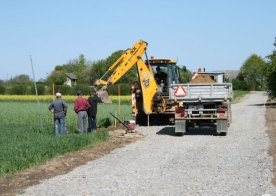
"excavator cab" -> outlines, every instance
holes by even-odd
[[[180,83],[180,75],[178,70],[178,66],[176,65],[176,61],[169,59],[156,59],[152,58],[146,61],[146,63],[150,65],[152,68],[155,78],[156,82],[158,85],[158,92],[160,92],[164,95],[167,95],[168,93],[168,89],[171,84],[175,84]]]

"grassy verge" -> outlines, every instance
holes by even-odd
[[[1,125],[0,140],[0,148],[1,152],[0,157],[0,176],[15,172],[26,168],[40,164],[56,156],[69,152],[75,151],[80,149],[88,145],[94,145],[107,139],[108,137],[108,132],[104,130],[95,134],[68,134],[63,136],[55,137],[46,133],[36,131],[31,129],[27,126],[15,127],[9,127],[5,125]]]
[[[234,90],[234,100],[236,100],[244,96],[250,92],[251,91],[244,91],[238,90]]]

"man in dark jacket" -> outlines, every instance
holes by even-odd
[[[66,102],[62,99],[61,98],[61,93],[57,92],[59,93],[56,93],[56,98],[48,108],[53,114],[54,112],[54,122],[55,126],[54,127],[56,137],[58,134],[59,136],[59,128],[61,134],[64,134],[66,130],[65,129],[65,118],[67,110],[67,106]]]
[[[95,133],[96,131],[96,121],[97,109],[97,105],[99,101],[99,97],[97,95],[95,91],[91,91],[90,94],[90,98],[89,96],[88,101],[91,106],[91,108],[89,108],[87,112],[88,114],[88,125],[89,123],[88,132],[90,132]]]
[[[160,85],[162,83],[166,84],[167,82],[167,74],[165,72],[161,71],[160,67],[158,66],[156,69],[155,78],[158,85]]]

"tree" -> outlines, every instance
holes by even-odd
[[[103,76],[103,75],[107,70],[107,65],[105,60],[99,60],[94,62],[93,61],[90,75],[92,81],[91,82],[93,83],[102,76]]]
[[[2,84],[0,84],[0,94],[5,94],[6,90],[5,86]]]
[[[267,83],[269,91],[272,96],[276,97],[276,38],[275,36],[275,40],[274,44],[275,48],[272,52],[272,54],[271,54],[266,57],[268,59],[268,63],[267,61],[266,65]]]
[[[123,53],[123,51],[122,50],[118,50],[110,55],[110,56],[105,59],[107,60],[100,60],[92,64],[91,75],[92,79],[93,77],[93,82],[97,79],[98,79],[104,75],[112,64],[116,62],[116,61]],[[136,69],[134,65],[120,80],[120,83],[131,83],[136,76]],[[106,79],[109,77],[110,77],[114,70],[112,70],[103,78]]]
[[[16,76],[8,80],[7,83],[11,84],[26,83],[30,83],[31,81],[30,77],[28,76],[30,75],[23,74],[19,74],[21,75],[16,75]]]
[[[27,86],[23,84],[15,84],[13,85],[12,85],[8,92],[8,94],[17,95],[23,95],[27,94]]]
[[[190,81],[192,76],[192,72],[185,67],[187,66],[183,66],[183,67],[179,69],[179,73],[181,78],[181,82],[184,83],[186,83]]]
[[[53,83],[59,85],[63,85],[63,84],[66,80],[65,72],[66,73],[73,73],[77,76],[78,80],[78,83],[84,83],[88,85],[89,84],[90,76],[86,74],[89,73],[90,67],[91,67],[86,60],[85,56],[82,53],[79,57],[69,61],[68,63],[62,65],[58,65],[56,66],[54,71],[47,77],[47,82],[49,83]]]
[[[119,82],[122,83],[129,83],[127,84],[134,82],[132,81],[137,80],[136,73],[137,73],[136,68],[136,66],[134,66],[121,78],[120,78]],[[113,53],[113,54],[106,59],[106,63],[108,67],[108,68],[114,63],[115,63],[118,58],[122,55],[124,51],[120,50]]]
[[[265,73],[266,67],[266,63],[261,57],[256,55],[257,54],[253,54],[245,61],[240,70],[241,74],[244,79],[244,80],[249,86],[249,90],[263,90],[265,89],[266,79],[266,71]]]
[[[62,71],[58,71],[54,70],[48,77],[47,79],[48,83],[53,84],[59,85],[63,85],[66,80],[66,77],[64,72]]]

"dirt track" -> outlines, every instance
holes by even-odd
[[[268,156],[267,152],[270,146],[269,154],[275,155],[275,145],[276,136],[272,137],[271,135],[275,129],[275,119],[271,115],[276,113],[273,109],[265,109],[263,105],[267,95],[259,92],[248,96],[233,105],[233,122],[226,137],[212,135],[212,130],[193,130],[183,137],[176,137],[173,133],[173,127],[143,127],[138,130],[146,136],[143,140],[136,140],[142,137],[138,134],[133,138],[123,139],[117,134],[114,144],[119,143],[119,147],[133,141],[137,141],[124,147],[113,151],[109,154],[75,169],[67,174],[63,173],[71,170],[73,166],[65,170],[68,157],[63,159],[61,167],[56,168],[56,172],[49,176],[50,171],[47,163],[43,168],[33,168],[42,175],[38,179],[31,171],[28,177],[37,179],[31,184],[37,184],[38,180],[60,174],[64,174],[41,182],[42,183],[19,192],[24,195],[75,195],[256,195],[267,194],[276,195],[275,187],[271,184],[272,176],[272,158]],[[14,183],[9,185],[3,180],[0,184],[0,191],[4,187],[7,194],[14,194],[18,186]],[[104,152],[98,151],[89,151],[91,156],[80,164],[99,157],[106,153],[110,152],[112,148]],[[68,159],[83,159],[88,152],[79,153]],[[266,129],[273,140],[271,147]],[[265,110],[268,124],[266,128]],[[24,175],[20,179],[24,182]],[[10,177],[16,181],[17,177]]]

